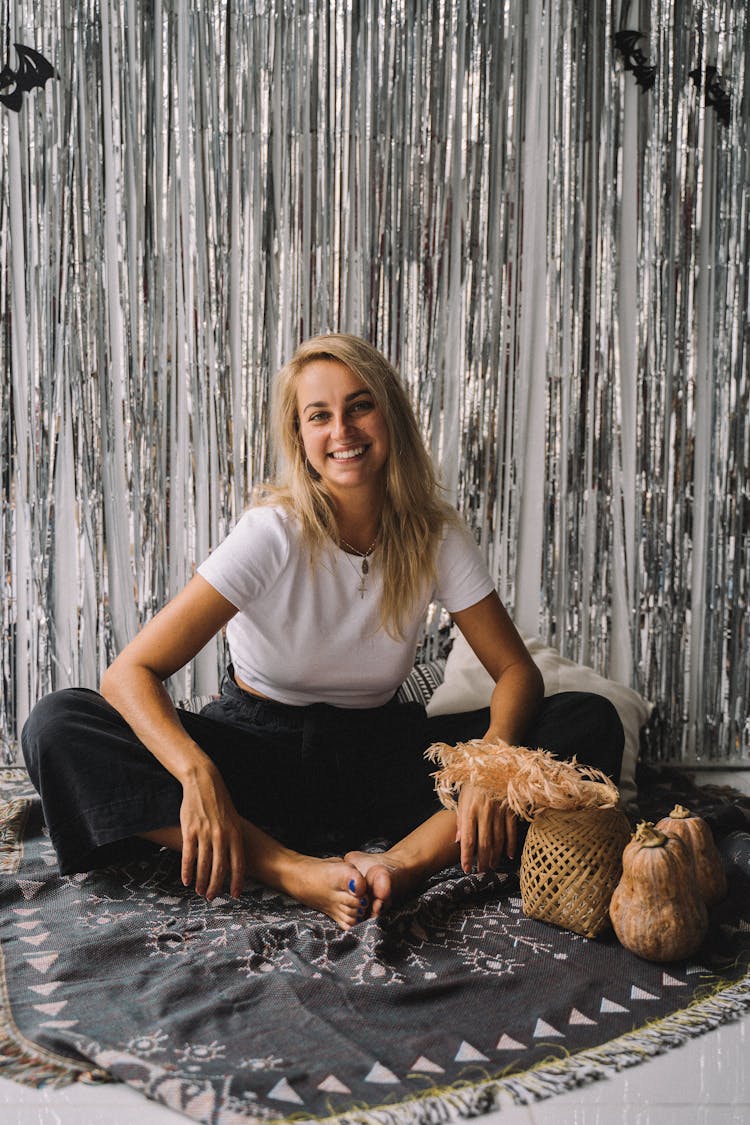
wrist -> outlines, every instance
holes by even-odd
[[[200,784],[208,779],[214,780],[218,774],[218,770],[212,760],[195,744],[194,749],[186,756],[175,772],[175,776],[185,789]]]
[[[517,742],[507,738],[502,734],[497,731],[490,728],[483,737],[482,742],[491,744],[500,747],[509,747],[517,744]]]

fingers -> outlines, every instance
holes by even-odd
[[[181,868],[181,879],[184,886],[194,884],[196,893],[211,901],[220,893],[229,879],[229,894],[236,899],[241,895],[246,875],[246,859],[242,835],[237,829],[227,833],[218,829],[212,836],[202,837],[187,832],[183,837],[183,844]]]
[[[242,892],[246,874],[246,861],[244,843],[240,835],[232,839],[229,850],[231,871],[230,884],[230,895],[234,898],[239,898]]]
[[[475,820],[471,817],[467,815],[463,818],[464,823],[460,829],[460,861],[463,871],[468,874],[472,869],[476,843]]]
[[[242,823],[220,778],[203,777],[184,786],[183,799],[180,814],[182,837],[181,879],[185,887],[194,884],[196,892],[210,902],[220,893],[228,881],[232,897],[239,897],[243,888],[247,863]]]
[[[193,881],[194,870],[196,861],[197,851],[197,842],[195,838],[192,834],[186,834],[183,830],[183,838],[181,868],[181,879],[184,886],[190,886]]]
[[[240,896],[244,884],[246,865],[244,847],[240,833],[234,830],[230,832],[216,831],[204,852],[199,853],[198,873],[196,879],[196,892],[211,902],[221,893],[229,880],[229,894],[236,899]],[[204,858],[203,867],[200,858]]]
[[[478,834],[476,855],[477,873],[484,873],[494,868],[501,858],[505,832],[505,822],[504,815],[494,806],[488,810],[487,814],[480,823]]]
[[[496,867],[504,853],[512,860],[516,855],[518,835],[517,819],[509,809],[503,809],[483,794],[478,794],[467,787],[461,795],[457,820],[457,840],[460,844],[460,864],[465,873],[471,872],[475,859],[477,873],[484,873]]]
[[[211,876],[213,864],[213,847],[210,838],[203,836],[198,843],[197,859],[195,881],[195,889],[198,894],[204,897],[206,896]]]

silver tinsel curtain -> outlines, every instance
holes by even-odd
[[[0,431],[3,678],[0,717],[9,760],[21,721],[40,694],[68,683],[95,686],[106,662],[189,576],[246,505],[252,486],[270,471],[266,425],[269,379],[302,337],[333,328],[363,334],[386,352],[404,374],[449,493],[473,525],[520,627],[640,690],[659,704],[660,728],[652,752],[663,757],[740,762],[750,760],[748,326],[750,26],[744,0],[653,2],[509,0],[122,0],[6,0],[8,63],[16,66],[15,41],[36,48],[52,62],[59,76],[25,95],[19,112],[0,106]],[[215,688],[221,653],[218,641],[171,685],[177,698]],[[630,52],[615,49],[613,35],[624,27],[643,33]]]

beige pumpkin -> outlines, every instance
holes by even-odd
[[[697,886],[691,854],[683,840],[656,830],[650,822],[641,822],[623,853],[623,874],[613,894],[610,906],[610,917],[617,937],[627,949],[646,960],[658,962],[680,960],[692,955],[701,944],[708,928],[708,912]]]
[[[688,809],[680,805],[676,805],[668,816],[661,819],[656,825],[656,829],[671,835],[679,836],[688,847],[693,859],[698,888],[704,900],[709,907],[721,901],[728,892],[727,879],[723,864],[709,827],[702,818],[692,815]]]

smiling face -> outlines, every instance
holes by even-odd
[[[300,434],[307,459],[320,476],[332,496],[342,498],[353,488],[383,488],[385,476],[384,470],[389,450],[389,437],[385,419],[370,390],[356,373],[338,361],[321,358],[308,363],[302,370],[297,381],[297,408]]]

